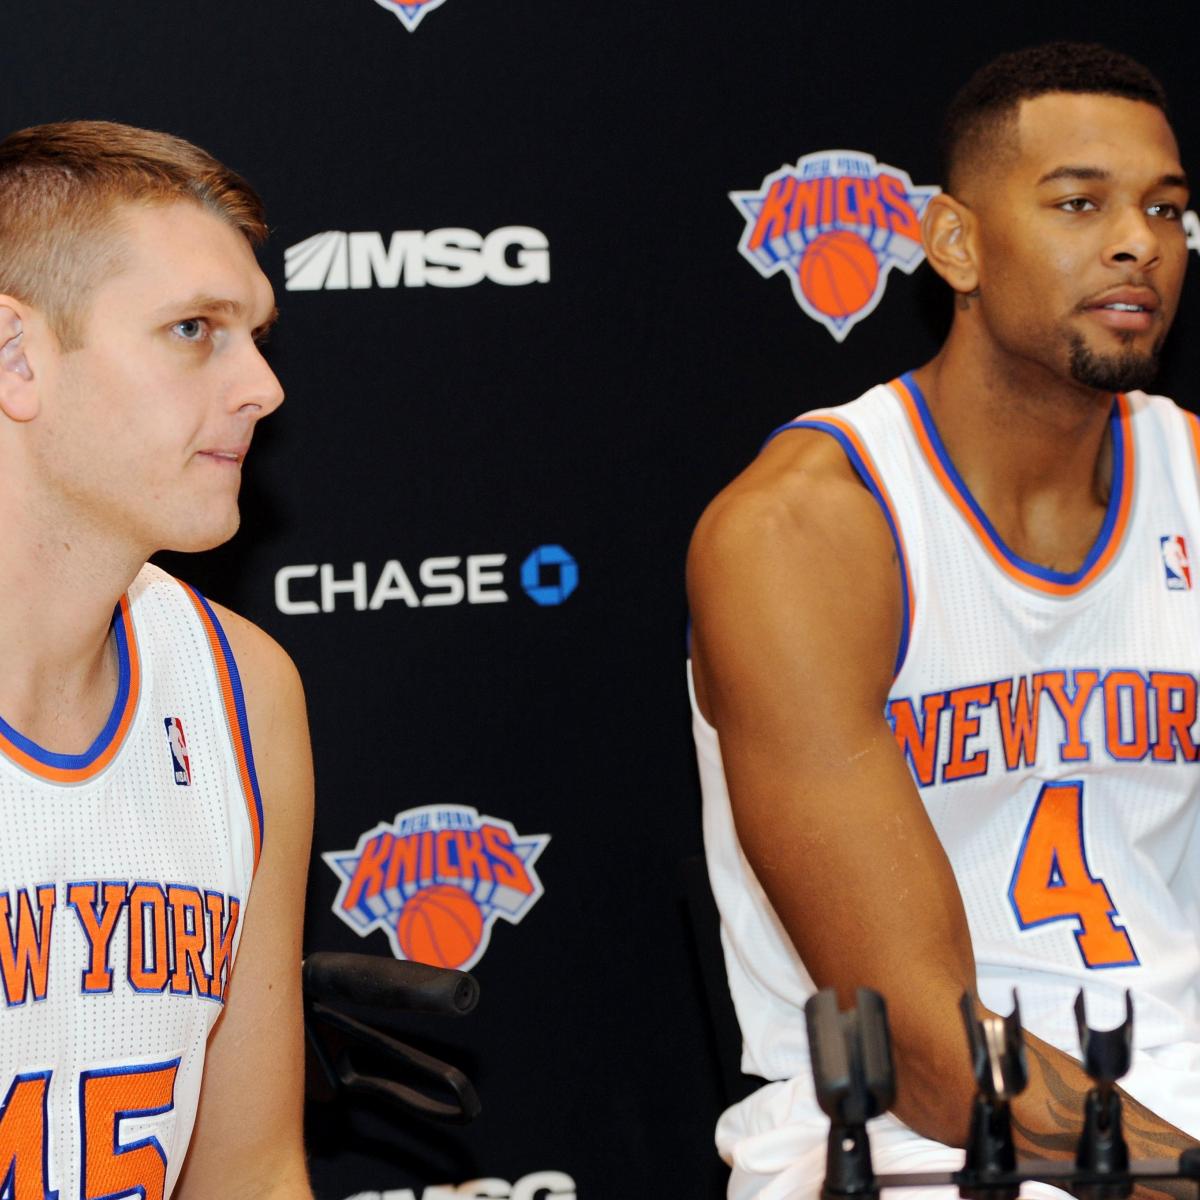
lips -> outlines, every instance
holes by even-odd
[[[1109,289],[1090,299],[1081,306],[1082,310],[1110,329],[1122,332],[1138,332],[1150,329],[1155,321],[1155,315],[1160,307],[1160,300],[1157,293],[1150,287],[1124,285]]]
[[[1086,310],[1105,309],[1113,311],[1145,311],[1153,313],[1160,307],[1160,301],[1156,292],[1148,287],[1123,286],[1107,290],[1084,304]]]
[[[201,456],[236,465],[241,465],[248,450],[248,446],[225,449],[209,449],[198,452]]]

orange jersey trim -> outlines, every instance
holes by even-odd
[[[1200,472],[1200,418],[1194,413],[1185,410],[1186,423],[1189,433],[1198,472]]]
[[[187,584],[179,581],[201,620],[213,659],[252,834],[254,873],[258,870],[264,837],[262,801],[255,768],[241,683],[235,660],[221,625],[205,598]]]
[[[113,630],[118,660],[118,687],[112,710],[104,727],[88,750],[78,755],[61,754],[45,750],[0,719],[0,753],[37,778],[54,784],[81,784],[97,776],[111,763],[123,745],[136,713],[141,687],[140,656],[128,596],[122,596],[114,613]]]
[[[1106,570],[1122,545],[1131,512],[1135,478],[1135,457],[1130,408],[1128,398],[1122,393],[1115,398],[1111,423],[1114,457],[1113,491],[1104,524],[1093,548],[1079,571],[1067,575],[1023,560],[1007,547],[963,482],[945,450],[915,381],[909,375],[895,380],[889,385],[901,401],[925,460],[947,496],[995,564],[1009,578],[1033,590],[1056,596],[1073,596],[1084,590]]]
[[[854,469],[880,505],[890,528],[902,569],[902,634],[894,668],[894,677],[898,676],[906,658],[915,619],[915,599],[907,551],[893,502],[879,471],[855,428],[844,419],[826,411],[817,411],[802,416],[774,431],[768,441],[778,434],[791,429],[812,429],[831,435],[838,441]]]

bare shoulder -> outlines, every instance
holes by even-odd
[[[894,546],[883,513],[833,437],[815,430],[794,430],[778,435],[760,455],[710,503],[697,525],[688,554],[689,589],[702,588],[709,576],[721,577],[727,570],[743,571],[748,565],[765,574],[802,568],[823,557],[856,558],[861,566],[880,562],[887,567],[894,557]]]
[[[901,633],[902,590],[895,546],[884,513],[833,437],[816,430],[792,430],[779,435],[752,464],[713,500],[699,521],[689,550],[687,572],[689,606],[693,622],[693,664],[702,711],[720,710],[720,701],[708,702],[718,677],[725,677],[727,694],[746,693],[746,675],[758,667],[764,677],[793,672],[795,688],[816,675],[858,681],[871,705],[889,684]]]
[[[282,698],[287,698],[288,694],[297,693],[302,699],[303,691],[299,674],[287,652],[268,634],[257,625],[222,605],[210,601],[230,644],[249,703],[252,692],[259,700],[283,692]]]

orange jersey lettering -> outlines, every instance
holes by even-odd
[[[224,1000],[233,959],[233,945],[240,915],[240,901],[234,897],[225,897],[217,893],[210,892],[204,897],[209,921],[209,943],[211,947],[212,964],[208,987],[210,996]]]
[[[126,903],[128,889],[125,883],[109,882],[101,886],[95,883],[70,883],[67,892],[68,903],[75,912],[88,943],[88,962],[81,979],[81,990],[85,993],[109,992],[113,982],[109,956],[109,949],[113,933]]]
[[[18,888],[15,914],[13,914],[9,893],[0,893],[0,974],[3,978],[6,1003],[10,1006],[24,1003],[29,997],[31,989],[34,1000],[42,1000],[46,996],[54,911],[56,904],[56,886],[51,884],[36,888],[39,918],[35,921],[28,891]]]
[[[980,748],[965,758],[968,740],[978,735],[980,728],[980,718],[973,710],[990,702],[992,698],[992,685],[977,685],[951,691],[948,697],[951,713],[949,757],[943,769],[943,780],[952,781],[986,774],[988,763],[988,752]]]
[[[1117,761],[1136,761],[1145,757],[1150,745],[1149,710],[1146,681],[1139,672],[1126,670],[1110,671],[1103,680],[1103,692],[1105,711],[1105,736],[1107,752]]]
[[[1176,758],[1176,746],[1184,761],[1196,761],[1197,747],[1190,730],[1197,718],[1197,681],[1195,676],[1186,673],[1157,671],[1150,674],[1150,685],[1155,694],[1156,732],[1153,756],[1156,761],[1171,762]]]
[[[907,757],[914,775],[920,785],[928,786],[935,781],[939,720],[947,699],[945,693],[936,693],[922,698],[922,720],[918,722],[912,701],[907,699],[899,699],[889,702],[888,717],[898,744]]]
[[[52,1195],[46,1175],[45,1158],[48,1090],[51,1072],[18,1076],[13,1080],[0,1111],[0,1180],[4,1181],[6,1200],[45,1200]]]
[[[1073,688],[1068,694],[1065,671],[1041,672],[1035,679],[1051,698],[1063,721],[1065,734],[1060,746],[1060,755],[1063,761],[1083,761],[1089,758],[1090,748],[1083,734],[1083,720],[1093,692],[1099,681],[1099,673],[1094,670],[1077,670],[1073,673]]]
[[[1036,678],[1022,677],[1015,680],[1001,680],[993,685],[1006,766],[1007,770],[1015,770],[1019,765],[1032,766],[1037,756],[1041,682]]]

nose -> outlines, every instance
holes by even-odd
[[[1143,270],[1149,270],[1158,264],[1161,253],[1159,239],[1147,214],[1141,206],[1131,206],[1121,209],[1111,227],[1109,240],[1104,250],[1105,265],[1124,266],[1135,266]]]
[[[284,391],[273,370],[267,362],[257,344],[250,342],[245,357],[238,364],[238,374],[231,395],[231,409],[241,414],[251,416],[257,420],[269,415],[283,403]]]

